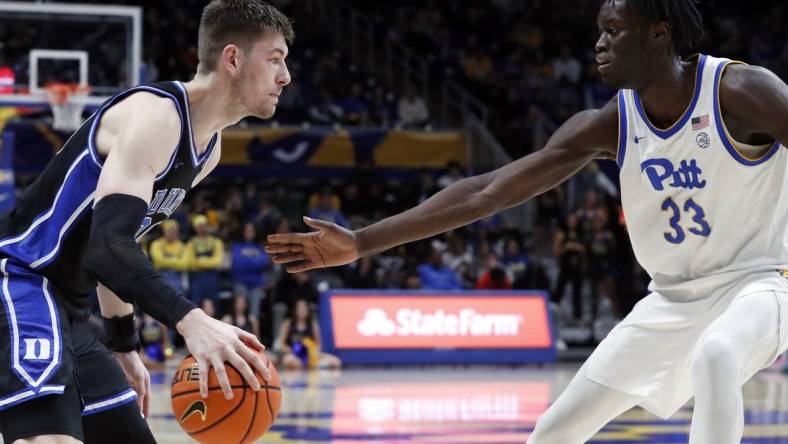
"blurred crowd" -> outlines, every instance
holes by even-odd
[[[280,98],[275,121],[282,124],[304,124],[420,128],[430,125],[430,116],[426,101],[407,86],[397,91],[366,71],[342,49],[333,44],[304,2],[281,0],[271,0],[278,7],[297,23],[310,25],[296,27],[296,44],[291,46],[288,62],[293,81]],[[16,84],[16,92],[24,91],[28,82],[30,48],[85,50],[89,52],[89,83],[97,88],[119,88],[126,84],[127,51],[116,48],[126,48],[126,29],[115,21],[61,21],[56,23],[26,20],[7,20],[0,29],[0,68],[9,71],[2,74],[2,85]],[[106,0],[86,0],[79,3],[143,5],[143,81],[188,80],[193,76],[198,62],[196,45],[200,11],[206,2],[199,0],[185,0],[177,2]],[[59,63],[42,61],[39,65],[40,84],[52,81],[76,83],[79,79],[77,63]],[[254,123],[255,119],[249,118],[246,123]],[[5,93],[15,92],[6,88]]]
[[[370,2],[363,0],[350,0],[353,5],[374,17],[385,38],[400,41],[430,62],[432,85],[441,85],[447,78],[457,81],[483,100],[492,113],[489,123],[493,132],[507,149],[516,157],[542,147],[556,126],[581,109],[600,107],[615,93],[600,83],[596,69],[594,46],[598,34],[596,20],[600,0],[573,0],[570,5],[548,0],[517,1],[513,0],[407,0],[395,2]],[[788,3],[760,0],[744,2],[704,0],[700,2],[706,33],[699,51],[721,57],[736,59],[770,68],[784,79],[788,79],[788,41],[783,36],[784,24],[788,18]]]

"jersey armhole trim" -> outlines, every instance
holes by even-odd
[[[617,108],[618,116],[618,137],[616,161],[620,170],[623,168],[626,153],[627,135],[627,120],[626,103],[624,98],[625,90],[619,90],[617,95],[618,97],[618,104]]]
[[[715,120],[715,127],[722,143],[733,159],[742,164],[748,166],[756,166],[767,161],[777,152],[780,145],[780,141],[775,141],[773,145],[762,155],[756,158],[748,156],[745,152],[737,147],[734,139],[730,135],[724,122],[721,110],[721,104],[719,96],[719,87],[722,75],[727,67],[733,64],[744,64],[743,62],[737,61],[725,61],[720,63],[716,69],[713,88],[713,108]]]
[[[156,176],[155,180],[158,180],[165,176],[172,166],[178,153],[178,147],[180,146],[183,136],[184,116],[180,104],[175,96],[165,91],[152,87],[143,85],[131,88],[115,96],[109,100],[97,111],[89,131],[88,138],[88,148],[93,164],[97,166],[99,170],[103,167],[103,161],[99,155],[95,141],[98,126],[104,112],[106,111],[118,101],[131,95],[137,92],[149,92],[159,96],[172,100],[175,105],[178,112],[181,123],[179,139],[173,150],[167,165],[163,171]]]

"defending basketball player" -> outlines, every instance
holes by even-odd
[[[109,99],[78,129],[19,200],[12,212],[0,222],[0,271],[2,275],[4,318],[0,323],[0,375],[0,427],[5,443],[150,443],[155,441],[140,413],[148,414],[149,376],[136,352],[138,337],[134,327],[133,305],[180,333],[199,366],[199,384],[202,395],[207,396],[207,374],[212,366],[227,399],[233,397],[224,363],[231,363],[254,390],[261,389],[255,371],[267,380],[271,374],[257,352],[264,348],[255,336],[209,317],[176,291],[158,274],[134,240],[172,214],[189,189],[209,174],[220,161],[220,131],[247,116],[272,117],[282,88],[291,81],[285,61],[293,34],[290,19],[261,0],[214,0],[204,9],[199,30],[197,75],[189,82],[164,82],[134,87]],[[89,291],[96,286],[112,353],[97,341],[86,322]]]
[[[730,444],[740,442],[743,428],[742,384],[788,347],[788,280],[777,271],[788,267],[788,105],[788,86],[768,70],[706,55],[685,57],[702,36],[702,21],[694,0],[604,0],[597,19],[600,35],[595,47],[602,80],[620,91],[603,109],[582,111],[560,126],[545,148],[490,173],[461,180],[416,207],[354,232],[324,221],[305,219],[315,233],[270,235],[267,250],[277,263],[290,263],[289,272],[340,265],[389,248],[455,228],[523,202],[554,187],[597,158],[617,159],[620,169],[622,201],[636,257],[652,277],[650,292],[598,347],[559,398],[538,421],[529,444],[577,444],[585,442],[609,421],[637,404],[666,419],[694,395],[695,405],[690,434],[690,444]]]

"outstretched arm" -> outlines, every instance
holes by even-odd
[[[361,256],[377,253],[397,245],[421,239],[465,225],[526,201],[558,185],[596,158],[615,156],[618,134],[617,102],[612,100],[600,110],[589,110],[578,113],[562,125],[552,136],[545,148],[489,173],[461,180],[446,188],[416,207],[354,232],[323,221],[306,218],[304,222],[319,231],[303,234],[275,234],[269,236],[266,251],[273,254],[274,263],[296,263],[288,266],[288,271],[297,272],[319,267],[341,265],[352,261]]]

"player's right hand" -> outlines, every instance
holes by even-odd
[[[175,327],[184,338],[188,349],[197,362],[199,370],[199,384],[201,396],[208,397],[208,376],[210,367],[214,368],[217,378],[226,399],[233,399],[233,392],[226,371],[225,362],[229,363],[240,372],[251,388],[256,391],[260,389],[260,383],[252,370],[252,366],[267,381],[271,379],[270,371],[256,351],[262,352],[265,348],[254,335],[209,316],[199,309],[193,309]]]
[[[317,268],[344,265],[357,260],[360,256],[355,233],[336,224],[321,220],[304,217],[304,223],[318,231],[307,233],[294,233],[272,234],[268,236],[265,251],[270,254],[274,263],[287,264],[287,272],[295,273]]]

